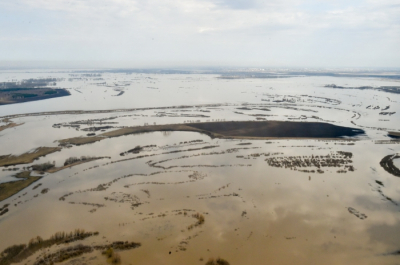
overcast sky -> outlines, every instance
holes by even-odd
[[[57,61],[82,63],[95,62],[115,67],[200,66],[329,67],[400,67],[400,0],[248,0],[44,0],[0,0],[0,60],[2,64],[20,61]]]

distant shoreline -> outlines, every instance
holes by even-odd
[[[56,89],[42,88],[38,88],[33,90],[33,92],[38,93],[40,94],[21,94],[24,95],[37,95],[35,96],[24,97],[22,95],[21,98],[13,98],[14,94],[8,95],[5,99],[1,99],[2,98],[4,98],[5,91],[4,93],[0,88],[0,101],[0,106],[14,104],[23,103],[48,99],[60,97],[69,96],[71,95],[70,92],[65,89]],[[28,92],[26,91],[32,92],[29,90],[25,91],[22,92]]]

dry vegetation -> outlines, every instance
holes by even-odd
[[[92,247],[79,244],[79,245],[64,248],[61,250],[54,253],[48,254],[43,255],[42,258],[41,258],[36,261],[35,261],[34,265],[48,265],[56,263],[59,263],[82,255],[86,253],[89,253],[93,251]]]
[[[109,132],[104,133],[97,136],[87,137],[79,137],[64,139],[59,141],[61,146],[70,144],[75,145],[80,145],[87,144],[99,141],[103,139],[122,136],[124,135],[144,133],[150,132],[163,131],[192,131],[203,132],[203,131],[186,125],[180,124],[175,125],[155,125],[151,126],[129,127],[120,129]]]
[[[14,245],[7,248],[2,252],[0,254],[0,265],[8,265],[12,263],[20,262],[32,255],[38,250],[50,247],[56,244],[61,244],[70,243],[78,240],[82,240],[86,238],[91,236],[98,235],[98,232],[86,232],[80,229],[77,229],[73,232],[68,233],[62,232],[58,232],[46,240],[43,239],[39,236],[33,238],[29,241],[28,245],[24,244]],[[34,264],[50,264],[48,263],[39,261]]]
[[[108,157],[92,157],[82,156],[81,158],[73,157],[67,159],[62,167],[55,167],[55,165],[49,162],[46,163],[33,165],[31,166],[32,170],[38,171],[39,172],[43,172],[54,173],[62,170],[68,168],[81,164],[104,158],[110,158]]]
[[[6,204],[1,207],[0,208],[0,216],[4,215],[5,214],[9,211],[8,208],[9,204]]]
[[[54,167],[55,165],[49,162],[45,162],[47,163],[40,164],[36,164],[31,166],[32,170],[38,171],[40,172],[44,172]]]
[[[112,264],[121,264],[121,259],[118,253],[113,250],[127,250],[136,248],[142,245],[139,243],[124,241],[126,242],[117,241],[110,244],[100,245],[86,245],[80,244],[73,246],[66,247],[52,253],[42,255],[33,265],[52,264],[62,262],[82,255],[88,253],[90,253],[96,250],[102,250],[102,254],[106,256],[108,261]]]
[[[115,252],[113,248],[111,247],[101,253],[106,256],[108,262],[112,264],[121,264],[121,259],[119,254]]]
[[[18,156],[8,155],[6,155],[0,156],[0,167],[3,166],[7,166],[21,164],[26,164],[31,163],[36,159],[40,157],[45,156],[51,153],[58,151],[62,150],[61,149],[60,147],[40,147],[38,148],[32,152],[30,152],[24,153]]]
[[[56,81],[60,81],[62,79],[50,78],[43,78],[41,79],[28,79],[17,82],[2,82],[0,85],[0,105],[28,102],[31,101],[42,100],[57,97],[69,96],[70,94],[67,90],[63,89],[55,89],[48,86],[56,86]]]
[[[0,201],[2,201],[8,198],[29,186],[33,183],[41,178],[41,177],[30,176],[31,171],[24,171],[19,173],[15,176],[15,177],[22,180],[3,183],[0,184]]]
[[[0,127],[0,132],[6,129],[11,128],[22,125],[24,123],[19,124],[13,123],[9,123],[9,124],[1,126]]]
[[[293,170],[297,170],[301,172],[312,173],[318,172],[319,173],[325,173],[320,168],[327,167],[344,167],[337,173],[346,173],[346,170],[351,171],[355,170],[351,163],[352,153],[348,152],[338,151],[339,152],[329,154],[325,156],[320,155],[304,156],[271,157],[266,159],[269,166],[284,168],[288,168]],[[312,168],[314,169],[305,170],[299,168]]]

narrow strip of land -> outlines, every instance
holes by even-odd
[[[30,176],[31,171],[23,171],[14,176],[20,180],[14,181],[0,184],[0,201],[2,201],[8,198],[29,186],[33,183],[40,179],[42,177],[36,176]]]
[[[11,128],[22,125],[24,123],[19,124],[13,123],[9,123],[9,124],[1,126],[0,127],[0,132],[6,129]]]
[[[68,145],[80,145],[92,143],[105,139],[125,135],[151,132],[162,131],[185,131],[203,133],[213,138],[232,139],[269,139],[280,138],[321,139],[344,139],[341,137],[351,137],[366,133],[363,130],[359,129],[333,125],[328,123],[312,122],[267,121],[240,121],[238,122],[214,122],[198,123],[182,124],[160,125],[129,127],[107,132],[96,136],[84,137],[77,137],[65,139],[59,141],[61,146]]]
[[[388,132],[388,136],[395,138],[400,138],[400,132],[396,132],[390,131]]]
[[[27,113],[8,115],[0,117],[0,118],[9,119],[19,118],[23,117],[38,116],[61,115],[70,115],[93,114],[109,113],[126,112],[140,111],[151,110],[159,110],[180,109],[184,109],[207,108],[212,108],[224,106],[237,106],[234,104],[225,103],[223,104],[211,104],[189,105],[168,106],[164,107],[150,107],[138,108],[116,109],[94,110],[75,110],[53,111],[41,112],[31,113]]]
[[[6,155],[0,156],[0,167],[3,166],[7,166],[21,164],[26,164],[31,163],[36,159],[42,156],[61,150],[61,147],[40,147],[31,152],[24,153],[22,154],[17,156],[11,155]]]
[[[60,167],[53,167],[45,171],[49,173],[54,173],[62,170],[68,168],[79,165],[85,163],[93,161],[100,159],[107,158],[111,158],[109,157],[97,157],[95,158],[88,159],[86,160],[80,161],[70,164]]]

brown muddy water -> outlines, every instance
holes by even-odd
[[[61,151],[49,154],[29,164],[1,167],[0,184],[16,179],[12,176],[34,165],[49,162],[60,168],[69,157],[105,157],[52,173],[31,173],[43,177],[18,193],[0,202],[0,212],[7,209],[0,217],[0,251],[17,244],[28,244],[29,240],[38,236],[46,240],[59,231],[69,232],[79,229],[99,234],[67,243],[63,242],[39,249],[17,263],[24,264],[50,264],[52,255],[61,250],[78,245],[87,252],[68,258],[56,264],[108,264],[101,247],[117,241],[141,243],[139,247],[127,249],[114,249],[123,264],[205,264],[211,258],[223,258],[231,264],[398,264],[400,257],[400,179],[381,167],[380,162],[385,156],[398,154],[400,141],[388,138],[386,129],[397,130],[397,114],[383,118],[377,109],[366,108],[370,103],[354,106],[366,98],[348,99],[346,95],[328,89],[313,98],[298,94],[298,102],[288,105],[271,100],[292,94],[282,91],[263,96],[266,101],[251,102],[247,104],[223,104],[170,109],[148,109],[102,113],[84,113],[25,115],[11,118],[13,122],[23,125],[3,130],[0,135],[1,155],[18,155],[42,146],[52,147],[59,146],[57,140],[86,135],[92,131],[98,135],[103,131],[89,128],[107,126],[106,132],[129,126],[152,124],[204,123],[223,120],[244,121],[270,120],[327,122],[334,125],[350,127],[365,131],[366,135],[341,139],[283,139],[263,140],[231,139],[212,139],[207,135],[194,132],[156,132],[110,138],[86,145],[63,147]],[[386,93],[374,91],[381,102],[385,100]],[[239,91],[249,91],[235,83],[231,83]],[[373,118],[382,126],[374,127]],[[399,162],[395,159],[393,165],[398,166]],[[7,255],[0,256],[0,263]]]
[[[112,158],[84,164],[46,176],[38,182],[43,185],[33,191],[31,186],[7,202],[12,204],[9,213],[1,217],[2,248],[19,243],[26,243],[29,239],[39,235],[46,238],[58,231],[72,231],[76,228],[100,232],[99,236],[83,240],[88,244],[100,242],[127,241],[141,242],[142,246],[136,249],[120,252],[123,264],[202,264],[211,257],[222,257],[232,264],[262,263],[267,260],[274,264],[308,264],[313,263],[336,264],[395,264],[399,257],[390,254],[398,250],[398,233],[400,226],[397,190],[389,187],[398,187],[399,179],[388,175],[375,161],[384,154],[386,147],[369,141],[358,141],[353,146],[344,141],[290,140],[267,142],[263,141],[213,140],[196,133],[174,132],[167,136],[159,133],[108,139],[107,146],[120,147],[115,150],[104,150],[101,142],[85,147],[86,152],[112,154]],[[268,159],[279,158],[295,163],[322,156],[320,163],[330,158],[339,160],[334,166],[321,166],[322,174],[315,165],[300,165],[289,168],[268,165]],[[140,143],[158,145],[139,154],[117,155],[122,150]],[[198,220],[191,215],[197,213],[204,215],[204,223],[189,229]],[[352,153],[351,159],[344,159],[340,151]],[[92,264],[103,262],[99,251]],[[365,152],[373,147],[375,151],[373,156],[364,156]],[[47,187],[50,191],[44,195],[39,192]],[[355,171],[349,171],[347,166],[353,166]],[[97,191],[99,185],[105,186]],[[169,146],[162,145],[167,141]],[[208,146],[213,148],[201,149]]]

